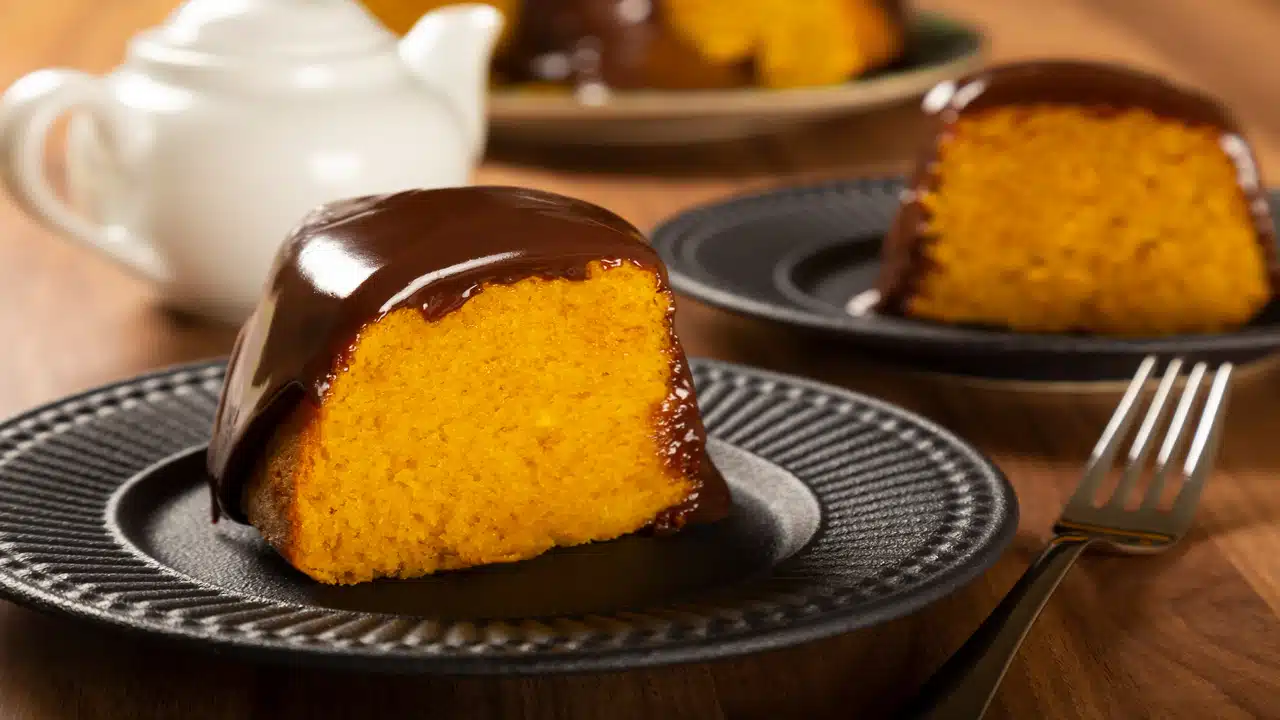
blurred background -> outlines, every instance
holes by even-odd
[[[0,418],[93,386],[171,364],[226,355],[284,229],[320,196],[405,183],[482,183],[532,186],[585,199],[613,210],[646,232],[684,210],[742,193],[821,179],[896,176],[909,168],[928,137],[920,101],[930,88],[988,64],[1035,58],[1076,58],[1123,63],[1208,92],[1231,109],[1256,153],[1264,183],[1280,172],[1280,6],[1275,0],[987,0],[504,0],[492,4],[508,16],[490,51],[478,24],[412,26],[441,1],[396,0],[0,0],[0,83],[11,111],[0,127],[1,174],[10,187],[36,188],[0,196]],[[208,717],[366,715],[369,697],[400,715],[438,707],[459,716],[496,716],[545,703],[549,716],[595,717],[602,704],[621,703],[627,716],[844,717],[857,700],[884,707],[883,687],[905,693],[969,633],[1036,552],[1115,398],[991,392],[902,375],[843,350],[812,354],[784,330],[680,298],[678,328],[687,352],[821,377],[902,403],[955,430],[998,461],[1016,483],[1024,519],[1012,554],[981,581],[934,612],[820,648],[727,667],[602,678],[463,682],[346,678],[313,689],[314,674],[261,674],[238,664],[97,641],[97,637],[0,603],[0,656],[12,659],[0,674],[0,709],[19,707],[10,717],[164,716],[208,702]],[[1187,615],[1123,635],[1157,613],[1131,613],[1108,625],[1083,618],[1100,604],[1097,586],[1133,589],[1128,570],[1102,562],[1063,586],[1075,610],[1046,614],[1032,648],[1007,679],[1001,717],[1208,717],[1230,697],[1265,711],[1273,696],[1261,682],[1269,657],[1255,651],[1275,626],[1274,477],[1280,462],[1274,367],[1237,394],[1222,473],[1206,495],[1205,533],[1222,536],[1199,544],[1145,590],[1164,610],[1184,608]],[[361,62],[382,32],[408,37],[401,52],[438,85],[426,99],[400,101],[394,74]],[[102,109],[75,132],[60,110]],[[130,49],[150,62],[117,74]],[[235,73],[221,73],[210,57],[234,57]]]

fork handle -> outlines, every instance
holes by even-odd
[[[977,720],[984,715],[1021,643],[1046,602],[1076,559],[1091,542],[1091,538],[1070,534],[1055,536],[1049,544],[971,637],[945,662],[923,686],[915,698],[904,710],[902,717],[914,720]]]

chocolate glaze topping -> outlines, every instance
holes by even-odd
[[[670,28],[663,1],[624,2],[619,0],[522,0],[510,42],[495,60],[495,67],[508,82],[538,82],[564,84],[580,88],[594,84],[615,89],[707,89],[751,86],[755,77],[751,61],[723,65],[709,61],[691,43]],[[884,7],[901,33],[905,25],[905,10],[901,0],[868,0]]]
[[[243,486],[271,430],[302,402],[317,408],[362,326],[394,310],[414,306],[432,321],[460,307],[486,284],[514,282],[527,277],[585,279],[587,265],[594,260],[615,266],[627,261],[656,272],[663,292],[669,292],[665,265],[636,229],[615,214],[585,202],[545,192],[515,187],[467,187],[409,191],[340,201],[319,208],[304,218],[279,249],[263,299],[241,329],[231,356],[207,454],[215,522],[221,511],[237,522],[248,522],[240,505]],[[674,304],[668,317],[672,341],[670,359],[674,377],[670,394],[657,413],[656,428],[666,447],[669,463],[700,482],[691,499],[655,518],[653,528],[659,531],[720,519],[729,509],[729,489],[705,453],[705,436],[686,359],[671,326]]]
[[[1117,65],[1075,61],[1036,61],[1001,65],[937,85],[925,97],[921,108],[932,124],[926,146],[907,182],[901,207],[884,242],[877,311],[902,315],[929,263],[923,251],[929,217],[920,196],[938,188],[934,167],[940,146],[962,115],[1013,105],[1060,104],[1089,107],[1102,114],[1143,108],[1158,116],[1190,124],[1213,127],[1221,133],[1221,146],[1236,167],[1239,187],[1249,205],[1258,239],[1264,250],[1273,288],[1280,288],[1280,274],[1276,260],[1274,228],[1264,183],[1251,149],[1245,141],[1236,119],[1216,100],[1190,89],[1177,86],[1155,75]]]

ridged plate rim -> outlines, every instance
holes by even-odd
[[[984,507],[991,516],[960,555],[905,593],[883,596],[842,610],[823,611],[814,602],[838,603],[839,596],[825,587],[791,611],[791,621],[755,632],[749,627],[723,637],[707,637],[707,627],[717,622],[744,625],[744,620],[700,619],[703,637],[643,646],[596,647],[556,654],[531,651],[508,655],[416,652],[366,639],[374,630],[366,630],[361,643],[325,639],[342,631],[349,634],[363,625],[413,622],[420,626],[419,619],[321,608],[260,598],[207,586],[186,592],[204,593],[200,599],[255,603],[265,606],[236,611],[240,616],[286,612],[317,613],[317,618],[294,622],[294,627],[329,617],[343,620],[316,632],[289,637],[254,634],[183,616],[183,611],[170,611],[168,622],[129,608],[127,603],[85,600],[103,594],[62,580],[14,552],[13,533],[0,528],[0,596],[29,607],[206,650],[262,660],[384,672],[460,675],[521,675],[570,672],[594,672],[716,660],[796,645],[891,620],[914,612],[976,579],[994,563],[1012,540],[1019,516],[1016,496],[1002,472],[981,453],[945,429],[909,411],[877,399],[810,380],[719,361],[690,358],[696,378],[706,374],[728,377],[733,392],[753,383],[802,398],[807,392],[821,408],[835,402],[836,412],[851,414],[855,409],[888,422],[886,432],[900,423],[918,450],[965,463],[965,482],[976,482],[979,490],[964,497],[967,503],[989,491]],[[50,438],[76,424],[119,412],[128,402],[144,404],[168,384],[176,398],[180,389],[220,381],[224,359],[173,366],[91,389],[40,406],[0,423],[0,483],[13,462],[37,441]],[[193,583],[177,572],[126,548],[127,541],[105,519],[112,492],[102,500],[102,531],[112,537],[132,562],[116,562],[115,574],[160,576],[159,584]],[[154,463],[191,451],[191,446],[176,449],[111,482],[121,487]],[[36,498],[36,509],[59,501],[27,488],[21,493]],[[884,570],[860,582],[869,585],[885,582]],[[12,507],[11,497],[0,497],[0,519]],[[894,573],[920,569],[925,561],[918,566],[891,568]],[[91,547],[72,534],[64,541]],[[824,501],[823,528],[830,522]],[[513,622],[489,623],[511,628]],[[72,495],[76,503],[93,503]],[[74,458],[52,458],[74,464]]]

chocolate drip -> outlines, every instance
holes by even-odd
[[[878,285],[880,298],[877,310],[889,314],[903,314],[929,264],[924,251],[929,217],[920,197],[938,188],[934,168],[941,143],[962,115],[1013,105],[1057,104],[1084,107],[1103,114],[1142,108],[1162,118],[1216,129],[1221,135],[1221,146],[1236,168],[1237,183],[1249,207],[1258,240],[1264,250],[1273,288],[1280,288],[1280,272],[1277,268],[1274,231],[1268,200],[1253,152],[1245,141],[1237,121],[1220,103],[1191,89],[1180,87],[1152,74],[1110,64],[1073,61],[1038,61],[1008,64],[980,71],[956,80],[939,83],[925,98],[921,107],[931,124],[928,142],[907,182],[900,209],[884,242],[882,270]]]
[[[512,187],[468,187],[410,191],[351,199],[326,205],[307,215],[279,249],[264,297],[242,328],[233,349],[207,455],[215,522],[221,512],[237,522],[248,522],[241,507],[242,490],[271,430],[301,403],[317,408],[361,327],[396,309],[415,306],[431,321],[459,308],[486,284],[511,283],[527,277],[585,279],[587,265],[595,260],[613,265],[629,262],[656,272],[663,292],[668,292],[666,268],[635,227],[600,207],[551,193]],[[667,315],[674,386],[654,421],[671,465],[687,476],[698,474],[697,502],[669,511],[673,524],[715,520],[727,513],[730,493],[705,453],[705,431],[700,421],[686,359],[673,331],[674,304]]]

